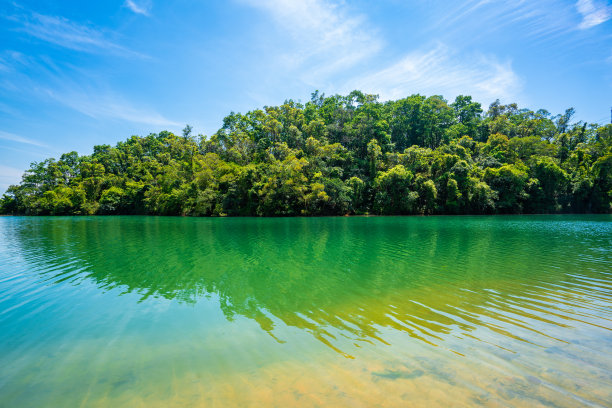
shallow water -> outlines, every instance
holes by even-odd
[[[0,217],[0,407],[84,406],[133,407],[324,406],[612,406],[612,215],[594,216],[424,217],[287,218],[283,219],[234,218],[228,219],[144,217]]]

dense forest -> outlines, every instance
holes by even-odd
[[[51,215],[72,214],[142,214],[212,216],[267,216],[377,214],[479,214],[510,213],[611,212],[612,192],[612,125],[601,126],[573,120],[574,109],[555,116],[544,110],[521,109],[515,104],[503,105],[497,100],[486,111],[469,96],[459,96],[451,104],[440,96],[413,95],[396,101],[380,102],[377,96],[355,91],[346,96],[313,93],[311,100],[304,104],[290,100],[279,106],[254,110],[244,114],[232,113],[224,119],[222,127],[210,137],[194,136],[189,125],[178,135],[165,131],[144,137],[134,136],[114,147],[106,145],[95,146],[91,155],[80,156],[75,152],[33,163],[23,176],[21,183],[10,187],[0,201],[0,212],[6,214]]]

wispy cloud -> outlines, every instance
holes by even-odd
[[[22,117],[19,111],[19,110],[12,106],[2,102],[0,102],[0,114],[9,116],[12,116],[13,118]],[[1,82],[0,83],[0,87],[4,88]]]
[[[3,165],[0,165],[0,177],[3,178],[20,178],[23,173],[23,170]]]
[[[34,37],[47,42],[69,49],[82,52],[97,53],[101,52],[136,57],[146,57],[145,55],[131,50],[108,38],[109,34],[90,26],[77,23],[60,16],[50,16],[32,12],[29,16],[13,17],[11,19],[21,24],[19,29]]]
[[[520,38],[529,39],[533,45],[537,42],[554,40],[558,36],[571,31],[575,26],[575,13],[557,0],[520,1],[492,0],[467,0],[453,3],[441,2],[436,6],[432,6],[432,14],[436,17],[435,21],[429,28],[430,34],[440,38],[439,34],[450,40],[458,36],[468,42],[476,43],[489,36],[512,29],[512,38]]]
[[[587,29],[603,23],[610,19],[612,15],[612,7],[608,6],[607,4],[598,2],[594,0],[578,0],[576,4],[576,8],[583,18],[578,27],[581,29]]]
[[[0,194],[4,193],[10,185],[19,183],[24,172],[23,170],[3,165],[0,164]]]
[[[0,131],[0,139],[19,143],[26,144],[39,147],[47,148],[49,146],[41,142],[27,138],[8,132]]]
[[[151,4],[150,1],[146,1],[140,2],[138,3],[132,0],[126,0],[124,4],[124,7],[126,7],[130,9],[134,13],[143,15],[148,16],[150,15]]]
[[[154,126],[179,128],[181,124],[165,117],[161,114],[155,111],[136,107],[131,103],[124,100],[121,96],[113,94],[103,94],[99,91],[93,92],[89,92],[69,90],[68,91],[46,90],[46,94],[53,99],[62,104],[87,116],[97,119],[105,119],[118,120]]]
[[[5,72],[9,72],[11,69],[7,62],[1,57],[0,58],[0,72],[4,71]]]
[[[102,120],[115,120],[163,127],[180,128],[180,124],[167,118],[153,109],[145,107],[138,107],[135,103],[128,101],[122,92],[112,90],[100,75],[70,65],[68,69],[64,66],[57,67],[54,62],[43,56],[29,57],[19,53],[9,52],[10,57],[10,75],[0,75],[0,88],[23,99],[49,102],[55,105],[62,105],[92,118]],[[0,139],[48,147],[37,142],[17,135],[1,132]],[[0,103],[0,112],[4,110],[4,104]],[[13,109],[12,115],[18,116]],[[9,62],[9,57],[4,59]]]
[[[284,54],[281,59],[287,69],[300,71],[304,74],[302,79],[316,85],[330,75],[353,67],[360,62],[376,54],[382,48],[382,42],[375,31],[368,25],[365,16],[351,14],[344,5],[327,0],[305,0],[301,1],[285,0],[241,0],[245,3],[268,13],[291,41],[291,51]]]
[[[491,101],[497,98],[511,99],[517,97],[521,87],[521,81],[518,76],[513,70],[510,62],[500,62],[496,58],[479,54],[464,56],[460,56],[453,52],[446,46],[440,44],[429,51],[414,51],[390,66],[364,76],[352,80],[347,83],[344,90],[357,89],[379,94],[383,99],[395,99],[404,97],[414,93],[433,94],[442,94],[448,97],[464,94],[469,94],[481,101]]]

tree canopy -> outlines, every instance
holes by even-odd
[[[187,125],[180,136],[167,131],[142,137],[135,135],[113,147],[106,145],[95,146],[91,155],[79,156],[75,151],[32,164],[18,185],[10,186],[0,201],[0,212],[6,214],[49,215],[141,214],[209,216],[273,216],[375,214],[482,214],[507,213],[611,212],[612,199],[612,125],[601,126],[573,120],[574,108],[555,116],[544,110],[533,111],[495,101],[486,112],[469,96],[459,96],[451,104],[441,96],[414,95],[396,101],[380,102],[377,96],[354,91],[346,96],[313,93],[310,101],[304,104],[289,100],[279,106],[266,107],[242,114],[231,112],[223,121],[222,127],[210,137],[192,135],[192,128]]]

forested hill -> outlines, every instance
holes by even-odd
[[[376,96],[355,91],[347,96],[326,97],[316,92],[306,104],[289,101],[278,107],[267,107],[244,114],[232,113],[224,119],[222,127],[211,137],[193,136],[188,125],[181,136],[166,131],[144,137],[133,136],[113,147],[107,145],[95,146],[92,155],[80,156],[74,152],[31,165],[19,185],[11,186],[0,202],[1,212],[8,214],[119,214],[212,215],[258,215],[263,216],[373,214],[475,214],[510,213],[610,212],[612,195],[612,124],[602,127],[573,120],[573,108],[556,117],[544,110],[533,111],[495,102],[486,111],[469,96],[459,96],[451,104],[440,96],[415,95],[397,101],[379,102]]]

